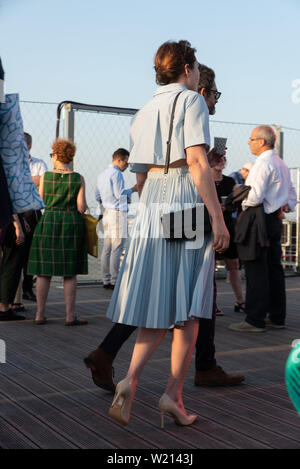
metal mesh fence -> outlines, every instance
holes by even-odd
[[[284,160],[290,168],[298,168],[300,165],[300,129],[294,129],[282,126],[282,130],[284,133]]]
[[[74,137],[77,148],[74,164],[74,169],[84,176],[86,184],[87,201],[92,214],[96,215],[100,212],[94,197],[97,175],[111,163],[111,155],[118,147],[129,148],[129,129],[132,116],[125,111],[121,114],[75,110],[74,115]],[[49,156],[51,145],[55,137],[57,103],[40,103],[21,101],[21,109],[24,125],[24,130],[30,133],[33,137],[32,155],[42,159],[47,163],[49,170],[51,162]],[[227,137],[227,166],[224,172],[228,174],[241,168],[245,162],[255,161],[255,157],[250,153],[247,143],[252,130],[257,124],[246,123],[224,122],[212,119],[210,124],[212,141],[214,137]],[[298,168],[298,152],[300,148],[300,129],[293,129],[282,127],[281,129],[284,133],[284,160],[289,167]],[[289,268],[294,269],[298,252],[296,247],[299,228],[298,218],[295,213],[287,216],[287,221],[295,224],[294,228],[285,228],[284,236],[288,236],[288,229],[290,229],[290,246],[283,246],[284,255],[283,259]],[[100,258],[94,259],[89,256],[89,280],[100,280]],[[67,137],[66,113],[63,109],[60,125],[60,137]],[[124,176],[126,188],[135,185],[135,175],[129,171],[125,171]],[[296,170],[292,170],[292,176],[299,195],[299,178]],[[134,195],[132,202],[137,202],[137,196]],[[101,253],[102,244],[100,239],[99,253]]]
[[[116,116],[100,114],[93,114],[86,112],[76,112],[75,117],[75,141],[78,148],[74,165],[76,170],[84,176],[86,180],[86,191],[88,204],[91,212],[96,213],[98,209],[94,196],[97,176],[102,171],[111,163],[111,158],[114,151],[118,148],[129,148],[129,129],[132,116]],[[131,186],[135,184],[135,175],[127,171],[124,174],[126,186]]]
[[[24,130],[33,136],[33,142],[32,155],[39,158],[43,159],[49,168],[51,161],[49,155],[51,151],[51,145],[55,138],[56,115],[57,103],[39,103],[27,101],[21,101],[20,104]],[[63,122],[60,129],[63,131]]]

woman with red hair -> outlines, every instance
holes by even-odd
[[[76,278],[77,274],[87,274],[87,238],[85,225],[82,215],[87,209],[85,193],[85,182],[82,176],[70,169],[69,165],[73,160],[76,148],[72,142],[62,139],[58,139],[53,143],[51,156],[53,165],[53,171],[44,173],[40,181],[39,192],[45,203],[46,207],[45,211],[35,230],[32,243],[28,268],[28,274],[37,275],[36,291],[37,295],[37,310],[35,324],[41,325],[46,323],[45,308],[52,276],[64,276],[64,289],[66,305],[66,326],[86,325],[88,321],[80,320],[75,316]]]

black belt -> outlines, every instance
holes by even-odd
[[[280,214],[281,210],[281,208],[277,209],[277,210],[273,212],[268,214],[266,213],[264,214],[268,217],[276,216],[276,217]]]
[[[30,217],[37,212],[40,212],[40,210],[31,210],[21,213],[22,216],[26,218],[29,217]]]

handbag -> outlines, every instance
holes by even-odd
[[[198,204],[194,207],[182,210],[163,214],[161,220],[163,231],[163,235],[166,241],[194,241],[198,234],[211,233],[212,229],[209,214],[204,204]],[[171,116],[168,140],[167,145],[166,159],[165,163],[164,174],[167,175],[169,167],[171,146],[171,141],[173,129],[174,116],[176,105],[180,92],[176,96],[173,105]],[[163,200],[165,195],[165,187],[164,188]],[[165,185],[166,187],[166,179],[165,181]]]
[[[232,212],[239,210],[241,206],[242,201],[246,198],[251,188],[251,186],[243,185],[238,185],[238,186],[234,188],[231,194],[230,193],[226,199],[225,206],[225,210]]]
[[[90,214],[86,214],[82,215],[84,220],[87,232],[88,244],[88,253],[94,257],[98,258],[98,236],[96,230],[98,222],[98,219],[94,217]]]

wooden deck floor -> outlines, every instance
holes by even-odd
[[[193,385],[194,368],[192,363],[187,376],[184,392],[184,401],[187,409],[199,416],[196,424],[187,428],[176,426],[168,417],[165,431],[160,430],[157,403],[165,385],[169,364],[169,350],[171,334],[167,336],[145,369],[133,406],[130,424],[124,429],[108,417],[108,410],[113,395],[94,386],[91,380],[89,371],[83,365],[82,358],[99,344],[111,325],[104,315],[111,294],[98,286],[90,287],[85,286],[78,289],[77,306],[80,315],[89,319],[89,325],[84,327],[64,328],[64,307],[63,290],[54,285],[51,289],[48,308],[49,325],[36,327],[32,324],[36,305],[26,302],[28,321],[17,323],[1,323],[0,339],[7,341],[7,364],[0,364],[0,448],[90,448],[107,449],[124,448],[135,449],[142,448],[163,449],[204,448],[211,449],[234,448],[300,448],[300,420],[288,397],[284,382],[284,367],[293,340],[300,338],[300,319],[299,314],[300,286],[299,277],[287,278],[288,317],[286,330],[270,330],[263,334],[244,334],[232,332],[227,329],[229,323],[244,318],[241,314],[232,312],[233,296],[230,287],[223,280],[218,281],[218,305],[225,311],[225,316],[217,318],[216,342],[218,363],[227,371],[241,372],[246,375],[246,384],[231,388],[198,388]],[[115,363],[116,381],[123,377],[127,368],[135,336],[132,336],[123,348]]]

